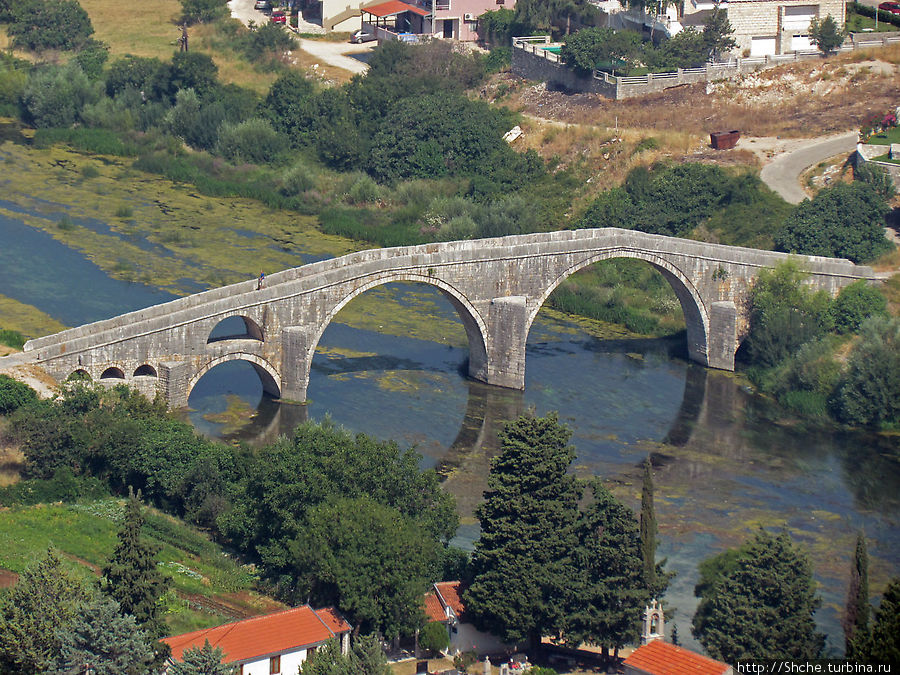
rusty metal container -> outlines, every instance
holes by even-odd
[[[723,150],[734,148],[740,137],[740,130],[730,130],[732,131],[720,132],[715,132],[710,134],[711,144],[714,149]]]

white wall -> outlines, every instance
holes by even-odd
[[[301,664],[306,659],[307,649],[301,649],[281,654],[280,674],[285,675],[296,675]],[[244,663],[239,673],[243,675],[270,675],[270,660],[268,657],[264,659]]]
[[[480,632],[471,624],[459,623],[455,634],[451,629],[450,638],[450,653],[454,654],[459,652],[474,651],[480,654],[484,653],[501,652],[511,649],[514,645],[508,645],[495,636],[487,633]]]

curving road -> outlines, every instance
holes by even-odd
[[[807,169],[831,157],[853,151],[856,147],[858,136],[856,130],[834,136],[817,139],[793,151],[781,155],[762,169],[760,176],[764,183],[790,203],[798,204],[809,196],[801,189],[799,177]]]

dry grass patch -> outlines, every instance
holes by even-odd
[[[602,128],[613,127],[617,118],[621,127],[653,129],[655,135],[664,130],[683,132],[701,137],[720,129],[740,129],[745,135],[760,136],[808,137],[844,131],[857,127],[864,116],[873,110],[892,109],[900,98],[900,44],[888,47],[822,59],[812,59],[747,75],[740,79],[709,85],[704,84],[687,85],[637,99],[613,101],[594,94],[567,94],[549,91],[544,84],[525,84],[507,73],[496,76],[489,91],[504,92],[503,103],[526,113],[563,122],[590,125]]]
[[[80,0],[81,4],[88,13],[95,29],[95,37],[109,44],[113,56],[128,54],[145,57],[154,57],[168,59],[176,48],[180,32],[177,21],[182,9],[179,0],[142,0],[138,2],[123,2],[119,0]]]

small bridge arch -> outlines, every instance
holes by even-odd
[[[216,356],[203,363],[189,379],[184,397],[184,403],[188,400],[192,391],[201,378],[215,367],[224,363],[237,360],[249,362],[253,367],[260,379],[264,392],[276,398],[281,397],[281,376],[278,370],[265,359],[256,354],[240,351],[236,351]]]
[[[572,265],[556,276],[537,299],[528,316],[526,327],[526,338],[540,310],[557,287],[573,274],[595,263],[616,259],[632,259],[645,261],[663,276],[675,293],[681,306],[686,326],[688,350],[692,360],[701,360],[706,358],[708,342],[709,315],[701,294],[691,280],[680,268],[664,257],[650,252],[635,250],[612,249],[598,252]]]

